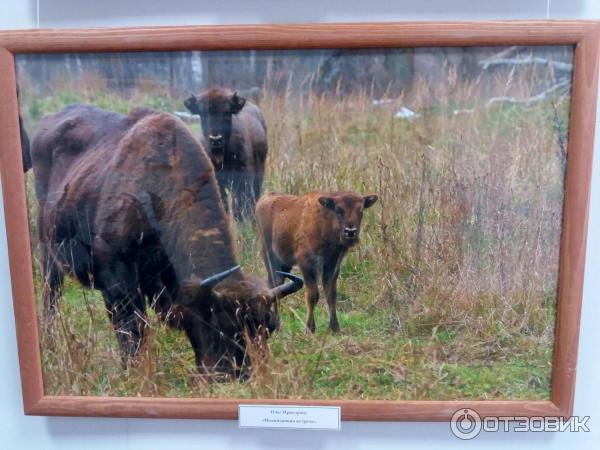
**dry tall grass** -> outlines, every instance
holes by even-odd
[[[290,89],[284,94],[272,94],[266,81],[261,103],[269,131],[269,151],[265,190],[300,194],[312,190],[351,190],[377,193],[381,201],[364,215],[361,244],[345,261],[339,283],[340,336],[326,333],[325,311],[317,309],[317,333],[313,338],[303,335],[304,308],[302,291],[282,304],[283,329],[270,339],[268,352],[262,347],[249,349],[254,364],[254,374],[248,382],[205,384],[194,370],[192,352],[184,335],[165,328],[150,314],[148,335],[141,357],[125,371],[121,369],[115,341],[98,293],[85,292],[75,283],[68,283],[55,332],[42,338],[45,390],[52,394],[251,397],[264,398],[342,398],[425,399],[481,398],[549,398],[549,393],[565,164],[564,131],[569,116],[569,96],[557,96],[529,106],[496,104],[486,108],[487,98],[506,95],[524,98],[537,93],[550,74],[538,71],[498,72],[466,83],[449,65],[446,83],[432,86],[420,80],[403,96],[376,103],[368,90],[342,97],[339,93],[298,95]],[[148,104],[171,111],[177,99],[157,95],[154,86],[152,94],[139,91],[131,100],[83,89],[77,92],[77,99],[119,110]],[[235,224],[239,256],[245,268],[264,274],[253,224]],[[21,107],[33,130],[40,114],[32,109],[33,100],[24,96]],[[36,107],[46,113],[62,105],[63,90]],[[395,118],[396,111],[406,104],[421,115],[413,120]]]

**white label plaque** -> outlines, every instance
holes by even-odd
[[[239,428],[271,428],[325,430],[340,430],[341,426],[341,408],[332,406],[299,406],[277,405],[239,405]]]

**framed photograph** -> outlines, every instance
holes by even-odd
[[[338,24],[16,31],[0,32],[0,147],[2,184],[25,414],[48,415],[235,419],[240,404],[340,406],[343,420],[447,420],[460,408],[470,408],[485,416],[571,416],[573,405],[596,109],[600,28],[594,21]]]

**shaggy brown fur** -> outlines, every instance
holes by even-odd
[[[200,369],[240,375],[249,363],[245,357],[244,329],[252,335],[277,328],[276,294],[265,282],[234,270],[216,285],[204,285],[203,280],[237,266],[228,217],[224,211],[212,165],[204,149],[191,135],[183,123],[171,115],[146,109],[136,109],[126,116],[83,105],[74,105],[42,119],[31,149],[36,191],[39,204],[38,229],[42,249],[43,301],[50,317],[55,309],[65,273],[72,275],[84,285],[102,291],[107,310],[116,332],[124,362],[137,353],[144,333],[146,301],[168,324],[185,330],[195,353],[196,363]]]

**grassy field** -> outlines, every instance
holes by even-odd
[[[311,190],[349,189],[379,194],[379,204],[365,212],[360,246],[345,258],[339,282],[338,315],[342,332],[333,336],[327,329],[327,309],[322,300],[316,310],[317,332],[313,337],[304,335],[305,308],[302,290],[282,303],[282,330],[269,338],[270,353],[256,358],[251,378],[247,382],[205,384],[195,372],[191,347],[184,334],[164,327],[150,311],[148,336],[139,359],[126,370],[122,369],[115,339],[98,291],[85,291],[71,279],[66,286],[55,329],[41,336],[45,389],[48,394],[267,398],[436,399],[550,399],[550,389],[565,151],[561,144],[568,119],[568,95],[526,105],[498,103],[487,108],[486,100],[494,96],[529,97],[543,80],[529,74],[500,73],[493,79],[464,82],[449,68],[447,83],[435,87],[419,81],[407,95],[375,103],[368,90],[347,96],[263,92],[260,104],[269,128],[269,152],[265,189],[298,194]],[[82,102],[125,113],[137,105],[168,111],[182,110],[181,99],[172,99],[160,85],[141,86],[128,96],[112,93],[93,75],[75,87],[57,85],[51,95],[40,96],[29,93],[26,79],[21,80],[21,110],[31,135],[42,115],[60,110],[65,104]],[[265,275],[253,223],[234,224],[240,261],[246,270]],[[422,115],[410,121],[393,117],[406,104]],[[33,242],[35,238],[35,197],[29,194]],[[198,124],[190,124],[193,133],[200,133]]]

